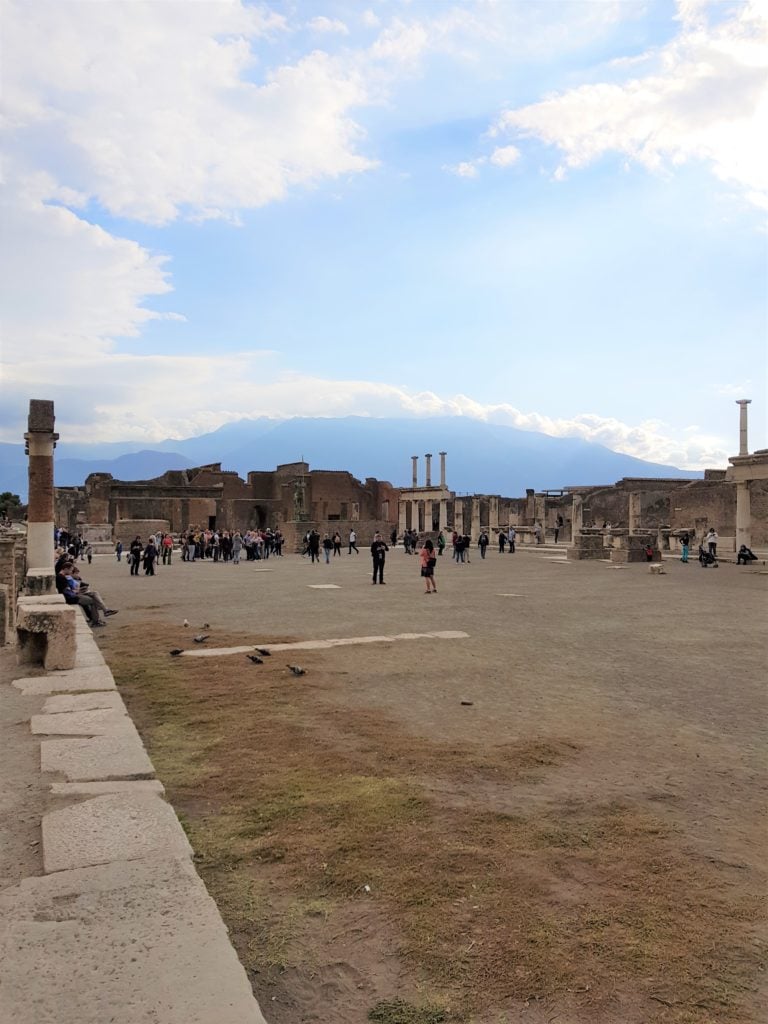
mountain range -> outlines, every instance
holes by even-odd
[[[526,488],[557,489],[567,485],[610,484],[624,476],[696,479],[703,474],[635,458],[582,439],[562,438],[462,417],[437,417],[424,419],[347,417],[240,420],[198,437],[162,441],[148,449],[138,442],[79,444],[59,441],[55,455],[55,481],[57,486],[81,485],[91,472],[106,472],[121,480],[148,480],[170,469],[182,469],[215,462],[244,476],[251,470],[273,470],[277,464],[305,460],[311,469],[346,470],[358,478],[375,477],[401,487],[411,487],[412,476],[411,455],[419,454],[419,485],[424,485],[424,452],[432,452],[432,483],[439,482],[439,451],[446,451],[446,483],[458,493],[487,493],[522,497]],[[10,490],[26,501],[27,463],[23,445],[0,444],[0,491]]]

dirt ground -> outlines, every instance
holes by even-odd
[[[596,1024],[756,1022],[768,1016],[764,982],[766,624],[768,574],[724,564],[717,571],[668,561],[665,576],[650,575],[645,564],[617,570],[606,563],[566,563],[550,552],[523,551],[457,566],[446,554],[437,567],[437,595],[424,596],[415,560],[396,549],[388,557],[385,588],[371,586],[366,552],[315,566],[297,556],[252,565],[175,564],[151,578],[129,576],[127,565],[103,556],[82,572],[119,613],[97,637],[194,845],[201,873],[218,902],[269,1022],[431,1024],[438,1021]],[[208,658],[170,658],[171,647],[189,648],[204,622],[209,647],[443,630],[463,630],[467,638],[405,640],[276,655],[255,666],[242,654]],[[295,678],[286,665],[301,664],[307,675]]]

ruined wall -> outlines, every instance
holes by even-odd
[[[750,485],[750,493],[752,524],[752,547],[768,547],[768,481],[753,481]]]

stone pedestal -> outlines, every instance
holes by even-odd
[[[580,534],[575,535],[573,544],[567,548],[567,558],[570,560],[598,560],[606,558],[603,540],[603,537],[599,534]]]
[[[653,546],[653,555],[651,560],[659,563],[662,559],[661,552],[658,547],[657,537],[650,534],[629,534],[615,539],[614,545],[610,553],[610,560],[616,564],[647,562],[646,548],[649,544]]]

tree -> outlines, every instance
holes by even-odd
[[[0,516],[4,518],[7,517],[11,509],[21,506],[20,496],[9,491],[4,492],[0,493]]]

